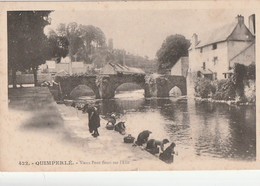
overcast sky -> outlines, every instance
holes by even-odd
[[[254,13],[247,10],[236,11],[232,10],[140,10],[113,10],[77,11],[73,11],[54,11],[50,16],[52,19],[52,24],[48,27],[55,28],[60,23],[78,22],[78,24],[93,25],[99,27],[104,33],[107,39],[112,38],[114,43],[114,48],[124,49],[129,52],[143,56],[147,55],[150,59],[154,58],[164,39],[171,34],[183,34],[187,39],[191,39],[192,34],[195,33],[201,34],[227,23],[235,21],[235,17],[239,14],[245,15],[245,24],[248,25],[248,16]]]

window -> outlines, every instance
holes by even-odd
[[[200,48],[200,53],[203,53],[203,48]]]
[[[197,71],[197,77],[201,77],[201,72],[199,71]]]
[[[214,43],[212,46],[213,51],[214,50],[217,49],[217,43]]]
[[[203,62],[203,67],[202,67],[205,71],[206,67],[206,64],[207,63]]]
[[[217,73],[215,71],[213,75],[214,76],[214,80],[217,80]]]
[[[213,56],[213,62],[214,66],[217,65],[218,59],[219,58],[215,56],[214,58]]]

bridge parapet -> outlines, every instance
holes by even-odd
[[[182,76],[163,75],[159,75],[153,76],[155,75],[135,74],[119,74],[115,75],[93,75],[67,76],[57,77],[55,82],[58,82],[60,86],[60,92],[61,98],[70,98],[70,94],[73,89],[79,85],[85,85],[91,88],[95,94],[96,98],[109,99],[114,98],[116,89],[121,85],[125,83],[133,83],[137,84],[144,89],[145,93],[144,97],[168,97],[171,89],[176,86],[180,89],[183,95],[187,95],[186,78]]]
[[[146,77],[146,83],[148,84],[149,88],[149,93],[150,97],[169,97],[169,94],[170,90],[176,86],[177,87],[181,90],[182,94],[183,95],[187,95],[186,78],[183,76],[164,75],[158,75],[154,76],[152,75]]]

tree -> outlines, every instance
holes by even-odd
[[[68,39],[64,36],[58,36],[55,32],[54,30],[50,30],[48,34],[48,39],[49,53],[50,57],[55,58],[57,58],[57,61],[60,62],[61,57],[66,57],[69,52],[69,43]]]
[[[187,56],[188,54],[188,49],[190,46],[190,41],[185,38],[184,36],[177,34],[175,35],[171,35],[166,38],[163,43],[161,47],[157,52],[156,54],[158,59],[158,72],[161,73],[165,73],[167,70],[172,68],[179,59],[180,57]]]
[[[246,66],[243,64],[235,63],[234,66],[234,73],[232,77],[233,82],[235,86],[236,91],[236,95],[238,99],[243,99],[244,97],[244,79],[246,79],[246,73],[247,75]]]
[[[90,63],[91,61],[91,57],[95,49],[101,47],[105,45],[105,36],[102,30],[99,28],[92,25],[79,25],[75,22],[72,22],[67,25],[63,23],[60,24],[56,30],[56,35],[60,37],[64,37],[67,38],[68,42],[68,53],[72,61],[82,60],[86,62],[86,63]],[[50,35],[51,33],[47,34]]]
[[[44,33],[44,27],[50,23],[48,16],[52,11],[9,11],[7,16],[8,26],[8,69],[12,71],[12,79],[13,87],[16,88],[16,71],[18,70],[22,71],[30,69],[33,71],[34,77],[34,83],[37,87],[37,70],[39,65],[44,63],[47,58],[48,60],[48,45],[47,38]]]

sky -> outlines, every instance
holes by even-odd
[[[78,24],[93,25],[100,28],[104,33],[107,39],[112,38],[113,40],[114,48],[120,49],[124,49],[128,52],[143,56],[147,56],[151,59],[155,58],[157,50],[159,49],[167,36],[177,34],[183,34],[187,39],[191,39],[192,33],[204,34],[213,29],[236,20],[234,19],[239,13],[245,17],[245,24],[248,25],[248,16],[254,13],[249,10],[225,10],[221,9],[207,10],[203,9],[197,10],[193,9],[187,10],[172,10],[166,9],[168,10],[85,10],[87,11],[79,10],[64,11],[58,10],[50,14],[51,20],[51,25],[46,28],[47,31],[50,28],[55,29],[59,23],[64,23],[77,22]]]

